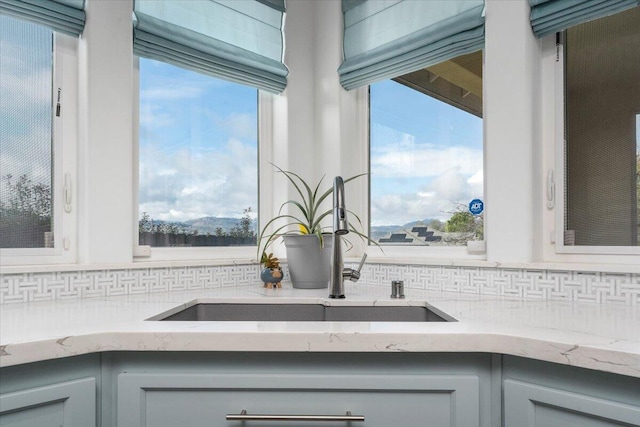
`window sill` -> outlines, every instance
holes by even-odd
[[[619,274],[636,273],[640,273],[640,265],[624,264],[603,264],[568,262],[509,262],[505,263],[501,262],[488,261],[479,259],[449,259],[427,258],[371,257],[367,257],[367,263],[372,264],[390,264],[436,266],[455,267],[488,268],[536,270],[567,271],[592,272],[619,273]],[[359,262],[358,258],[351,258],[344,260],[347,262]]]
[[[445,259],[405,257],[406,258],[370,256],[367,260],[367,264],[404,265],[410,265],[444,267],[461,267],[489,269],[493,268],[522,270],[542,270],[616,273],[621,274],[640,273],[640,265],[577,263],[539,262],[523,263],[502,263],[483,260],[465,259]],[[193,267],[206,266],[258,265],[254,259],[240,258],[193,260],[154,261],[149,260],[126,263],[102,264],[71,264],[10,266],[0,267],[0,274],[14,274],[60,272],[140,269]],[[349,257],[345,259],[345,263],[358,263],[361,258]],[[286,258],[281,261],[286,264]]]

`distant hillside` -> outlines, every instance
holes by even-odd
[[[218,228],[222,229],[223,232],[228,233],[231,229],[240,225],[241,218],[217,217],[203,217],[195,219],[181,222],[164,221],[153,219],[153,224],[165,224],[174,226],[189,233],[196,231],[200,234],[208,234],[215,235]],[[413,221],[402,225],[393,225],[371,226],[371,238],[376,241],[381,238],[389,236],[392,232],[398,232],[404,229],[412,229],[414,226],[427,225],[433,220],[429,219],[417,221]],[[252,224],[252,231],[258,233],[256,220]]]
[[[234,227],[239,226],[241,219],[239,218],[215,217],[202,217],[202,218],[186,221],[184,223],[194,230],[198,230],[198,234],[215,234],[216,229],[219,228],[226,232],[230,231]],[[255,220],[252,225],[252,230],[257,231]]]
[[[228,233],[233,228],[240,225],[241,218],[215,217],[203,217],[195,219],[181,222],[171,221],[165,221],[154,219],[152,220],[154,225],[164,224],[173,226],[182,232],[185,231],[189,234],[196,230],[198,234],[204,235],[208,234],[215,235],[218,228],[222,229],[223,233]],[[252,225],[253,231],[257,233],[257,225],[255,220]]]

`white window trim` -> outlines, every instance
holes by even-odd
[[[640,246],[572,246],[564,244],[565,190],[565,122],[564,63],[564,41],[558,44],[556,53],[559,60],[555,61],[553,73],[554,78],[555,126],[555,200],[555,232],[550,231],[547,235],[555,233],[555,249],[557,254],[594,255],[605,255],[607,259],[599,259],[598,262],[605,261],[619,263],[625,263],[629,256],[640,256]],[[630,260],[637,263],[640,259],[634,257]],[[548,38],[556,38],[554,34]]]
[[[54,178],[52,185],[53,204],[52,204],[54,227],[54,248],[32,248],[0,249],[0,266],[64,264],[75,263],[77,254],[77,212],[78,208],[77,197],[77,140],[78,94],[77,90],[78,74],[78,42],[76,38],[60,34],[54,33],[52,117],[53,136]],[[62,88],[61,97],[62,110],[60,118],[55,116],[58,88]],[[69,212],[64,210],[64,200],[65,196],[71,201]],[[65,181],[67,186],[65,191]]]
[[[134,262],[138,263],[145,262],[198,260],[224,260],[239,263],[257,262],[256,257],[257,246],[235,246],[180,248],[164,247],[153,247],[139,244],[138,224],[139,212],[139,75],[139,57],[134,56],[133,66],[134,70],[134,85],[132,97],[134,118],[133,133],[133,222]],[[258,165],[268,164],[272,158],[273,135],[272,124],[274,95],[258,90]],[[263,168],[258,167],[258,207],[259,219],[266,210],[263,204],[271,198],[265,193],[270,186],[263,184],[271,178]]]

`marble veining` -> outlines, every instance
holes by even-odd
[[[640,309],[631,306],[548,300],[530,300],[494,295],[484,295],[411,288],[405,288],[406,300],[390,300],[388,287],[361,283],[347,285],[345,301],[328,300],[326,290],[298,290],[287,285],[282,289],[267,290],[256,284],[227,288],[185,290],[134,295],[108,296],[79,300],[60,300],[4,305],[0,311],[0,367],[95,352],[112,351],[235,351],[338,352],[488,352],[520,356],[626,375],[640,377]],[[162,322],[145,320],[152,316],[194,302],[222,302],[315,303],[341,305],[428,305],[455,318],[457,322],[394,323],[390,322]]]

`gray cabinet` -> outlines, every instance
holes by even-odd
[[[65,358],[0,369],[0,427],[143,427],[212,427],[321,427],[325,426],[480,427],[640,427],[640,379],[516,357],[473,353],[290,353],[176,352],[109,352],[100,354]],[[239,415],[244,411],[249,415],[279,415],[364,416],[365,422],[351,422],[227,420],[226,415]]]
[[[640,406],[633,406],[609,400],[597,398],[588,395],[561,390],[513,380],[506,380],[504,386],[505,427],[568,427],[572,426],[591,427],[640,426]]]
[[[225,421],[225,414],[240,414],[244,409],[249,414],[288,415],[344,415],[348,412],[365,417],[364,426],[418,426],[467,427],[480,425],[479,396],[479,378],[467,375],[417,376],[403,377],[390,375],[350,376],[316,375],[185,375],[159,374],[125,374],[118,378],[118,426],[124,426],[183,427],[226,426],[241,426],[241,421]],[[318,422],[310,425],[325,425],[328,423]],[[262,425],[259,420],[254,425]]]
[[[95,427],[100,405],[100,379],[101,371],[99,354],[77,356],[1,368],[0,373],[0,426],[6,427]]]
[[[348,413],[364,416],[364,422],[349,422],[306,421],[301,424],[308,427],[339,426],[387,427],[391,426],[460,427],[490,427],[489,356],[480,357],[484,363],[470,367],[464,357],[423,355],[359,355],[360,365],[353,363],[357,355],[323,355],[329,362],[315,355],[284,356],[290,369],[282,371],[281,366],[269,364],[269,357],[261,364],[254,357],[243,366],[220,360],[194,368],[187,359],[171,365],[124,366],[117,376],[117,425],[141,427],[208,427],[212,426],[245,427],[273,425],[299,427],[300,421],[248,421],[226,420],[226,414],[237,415],[245,411],[249,415],[316,416],[344,416]],[[332,370],[331,360],[339,364]],[[348,366],[340,366],[341,360]]]
[[[523,359],[505,357],[504,364],[503,402],[504,412],[504,427],[619,427],[640,426],[640,380],[638,379],[582,369]]]
[[[94,378],[86,378],[38,387],[0,395],[0,426],[5,427],[90,427],[95,426],[96,416],[96,382]]]

